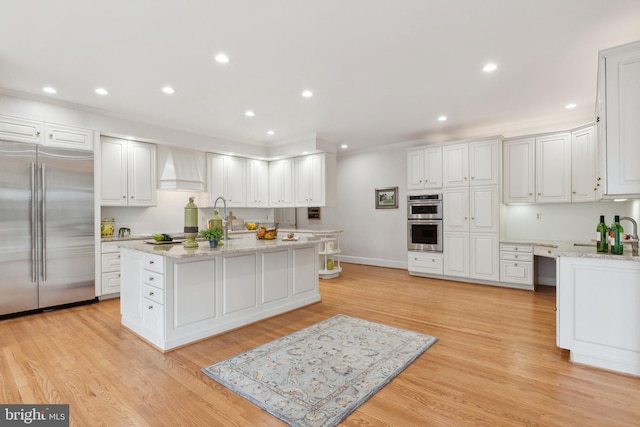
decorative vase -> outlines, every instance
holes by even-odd
[[[210,248],[217,248],[218,244],[218,239],[211,239],[209,240]]]
[[[114,232],[114,224],[113,226],[114,219],[112,218],[105,218],[101,220],[101,237],[112,237]]]
[[[194,202],[194,197],[189,197],[189,203],[185,206],[184,211],[184,232],[186,240],[184,244],[184,248],[196,248],[200,245],[195,240],[198,234],[198,208]]]

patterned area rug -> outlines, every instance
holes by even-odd
[[[434,337],[343,315],[337,315],[311,326],[202,369],[206,375],[293,426],[335,426],[396,376],[438,340]]]

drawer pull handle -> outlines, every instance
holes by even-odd
[[[154,277],[149,277],[149,281],[153,281],[154,279]]]
[[[152,261],[151,259],[149,262],[149,265],[153,265],[154,263],[153,259]]]
[[[152,310],[153,308],[153,306],[151,305],[147,307],[149,308],[147,309]]]
[[[154,294],[154,292],[149,292],[149,296],[153,296]]]

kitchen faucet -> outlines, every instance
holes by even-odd
[[[639,255],[638,244],[638,236],[637,232],[638,230],[637,223],[633,218],[629,217],[619,217],[620,221],[623,220],[627,220],[631,222],[633,227],[633,229],[632,227],[633,233],[631,237],[632,252],[632,256],[637,256]]]
[[[227,208],[225,199],[221,196],[215,200],[214,205],[214,211],[216,208],[218,200],[222,200],[224,212],[224,215],[222,221],[224,237],[223,236],[224,241],[227,241],[227,229],[228,231],[227,222]]]

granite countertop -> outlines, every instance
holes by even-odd
[[[280,247],[302,246],[319,243],[319,239],[301,237],[297,240],[287,241],[279,237],[273,240],[244,239],[240,238],[228,240],[221,245],[220,242],[217,248],[210,248],[208,241],[198,241],[199,248],[185,248],[182,243],[162,244],[151,244],[135,239],[123,240],[119,247],[126,248],[154,254],[162,255],[173,258],[202,257],[207,257],[233,253],[262,251]]]
[[[300,229],[291,229],[283,228],[278,230],[279,234],[285,234],[290,232],[294,233],[301,233],[308,234],[310,233],[319,235],[334,234],[338,234],[343,232],[343,230],[322,230]],[[152,234],[140,234],[138,235],[133,235],[126,237],[118,237],[115,235],[112,237],[101,237],[101,242],[113,242],[137,240],[146,240],[154,238]],[[242,230],[228,230],[228,236],[237,235],[255,234],[256,230],[248,230],[244,229]],[[167,233],[175,239],[183,239],[185,234],[177,232],[178,233]],[[197,240],[205,240],[198,236]]]
[[[534,246],[539,246],[547,248],[552,248],[555,256],[576,257],[615,260],[623,260],[640,262],[640,256],[631,256],[631,242],[625,242],[623,255],[616,255],[609,253],[596,253],[595,242],[589,241],[547,241],[543,240],[539,241],[511,239],[503,239],[499,242],[509,244],[528,244]]]

